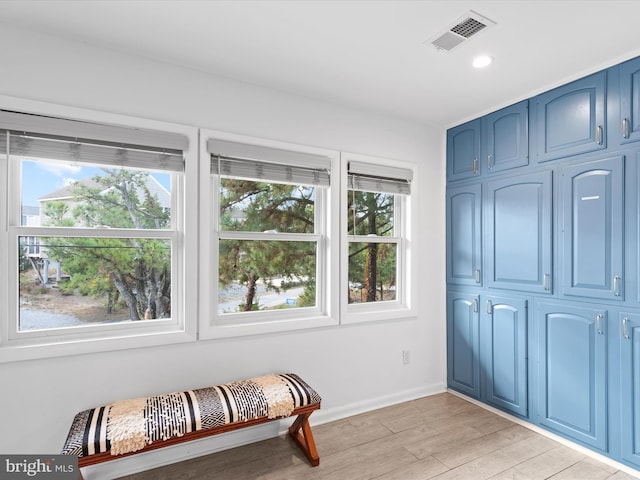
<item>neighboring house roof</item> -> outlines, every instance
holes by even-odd
[[[39,216],[40,214],[40,207],[38,206],[26,206],[24,205],[21,207],[22,211],[22,215],[27,216]]]
[[[93,189],[101,189],[102,194],[110,189],[104,187],[101,183],[97,182],[91,178],[85,178],[43,196],[37,200],[41,202],[67,200],[73,199],[73,187],[78,184]],[[164,208],[171,209],[171,198],[170,194],[152,175],[146,176],[146,186],[151,196],[157,198],[160,205]],[[140,200],[144,200],[144,193],[142,191],[138,192]]]

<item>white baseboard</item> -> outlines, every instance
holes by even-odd
[[[612,459],[604,455],[598,453],[542,428],[534,424],[509,414],[484,403],[448,388],[448,392],[483,408],[546,437],[551,439],[584,455],[606,464],[624,472],[636,478],[640,478],[640,471]]]
[[[293,419],[291,418],[262,425],[239,430],[152,451],[146,452],[96,465],[89,466],[82,469],[84,480],[108,480],[175,463],[240,446],[276,437],[285,434]],[[330,408],[322,408],[310,417],[310,425],[320,425],[370,411],[428,396],[446,391],[445,384],[438,383],[418,388],[403,391],[347,405]]]

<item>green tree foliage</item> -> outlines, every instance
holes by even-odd
[[[362,285],[364,290],[364,301],[371,302],[378,300],[384,300],[384,285],[388,287],[395,284],[396,262],[396,248],[394,244],[369,242],[350,244],[349,257],[349,283]],[[357,191],[351,190],[348,196],[348,234],[353,235],[370,235],[383,236],[392,234],[393,230],[394,198],[392,194]]]
[[[315,305],[316,242],[273,240],[229,240],[220,241],[219,282],[223,288],[238,282],[248,289],[243,302],[239,307],[243,312],[258,309],[257,286],[260,279],[269,289],[277,290],[290,284],[305,284],[305,292],[299,300],[298,306]],[[314,189],[309,187],[232,179],[221,179],[220,218],[221,229],[225,231],[307,233],[314,233]],[[286,282],[282,285],[274,283],[275,279]]]
[[[107,308],[109,312],[121,298],[127,306],[132,321],[147,318],[168,318],[171,314],[171,264],[170,241],[164,240],[129,238],[79,238],[49,238],[43,240],[47,245],[50,258],[61,261],[66,272],[71,275],[71,286],[83,294],[99,296],[108,295]],[[62,202],[50,202],[45,207],[45,213],[49,218],[52,225],[94,227],[149,229],[167,228],[170,221],[170,213],[164,210],[156,197],[150,193],[148,185],[149,177],[147,173],[112,169],[104,169],[104,175],[96,175],[91,182],[78,182],[72,187],[74,206],[72,216],[68,216],[69,205]]]

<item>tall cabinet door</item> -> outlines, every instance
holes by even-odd
[[[606,123],[606,72],[602,71],[537,96],[532,101],[535,118],[533,133],[535,137],[534,143],[536,161],[541,162],[603,149],[606,148],[605,133]]]
[[[621,143],[635,142],[640,140],[640,59],[636,58],[620,65],[619,70],[620,79],[619,82],[620,107],[620,129]]]
[[[480,370],[479,347],[479,295],[453,291],[449,291],[447,297],[447,366],[448,386],[463,393],[476,398],[480,398]]]
[[[549,294],[551,290],[552,240],[552,172],[547,171],[500,180],[488,183],[486,219],[486,270],[489,287],[528,291]]]
[[[624,183],[623,157],[616,157],[563,168],[561,172],[562,207],[562,224],[563,236],[561,253],[562,275],[562,294],[612,300],[623,300],[623,261],[624,239],[623,231]]]
[[[620,348],[621,356],[620,366],[621,386],[620,414],[621,413],[622,458],[628,461],[640,466],[640,315],[622,315],[621,320]]]
[[[475,177],[480,174],[480,145],[481,123],[480,119],[476,119],[448,130],[447,133],[447,180],[456,180]]]
[[[606,336],[607,314],[606,310],[575,307],[571,304],[563,305],[541,303],[537,311],[539,350],[539,375],[538,382],[540,423],[564,435],[605,451],[607,443],[606,368]]]
[[[483,317],[481,323],[481,336],[482,340],[481,349],[486,401],[500,408],[521,416],[526,417],[528,412],[527,391],[527,362],[528,358],[527,349],[527,300],[520,298],[513,298],[498,296],[488,296],[485,301]]]
[[[447,192],[447,282],[451,284],[464,285],[478,285],[482,284],[481,256],[481,183],[453,188],[449,188]]]
[[[482,130],[483,139],[482,146],[482,159],[486,164],[488,173],[494,173],[517,167],[528,165],[529,160],[528,141],[528,101],[524,101],[517,104],[507,107],[483,117]]]

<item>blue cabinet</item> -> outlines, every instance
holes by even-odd
[[[481,147],[482,153],[481,157],[486,164],[487,168],[486,172],[490,174],[528,165],[529,159],[528,130],[528,101],[523,101],[490,114],[482,118],[482,143]]]
[[[640,140],[640,57],[624,63],[619,66],[619,87],[620,109],[620,142],[623,143],[635,142]]]
[[[481,373],[483,377],[483,399],[489,403],[499,408],[524,417],[528,415],[527,387],[528,383],[527,314],[528,303],[526,299],[491,295],[485,298],[485,307],[481,322]]]
[[[465,186],[448,188],[446,197],[447,205],[447,224],[446,228],[447,250],[447,282],[451,284],[464,285],[481,285],[482,281],[481,208],[481,184],[474,184]]]
[[[607,321],[607,311],[603,309],[593,309],[576,307],[572,304],[562,304],[540,303],[537,309],[539,377],[536,384],[539,392],[538,411],[540,424],[566,436],[602,451],[607,450],[607,391],[606,387]]]
[[[623,300],[623,256],[624,246],[623,223],[624,201],[624,158],[619,156],[611,158],[565,167],[561,171],[562,210],[561,229],[563,233],[561,253],[562,277],[561,291],[565,295],[570,295],[611,300]]]
[[[620,347],[620,387],[621,445],[622,449],[621,454],[623,459],[640,467],[640,314],[633,315],[621,314]]]
[[[481,123],[480,118],[453,128],[447,131],[447,180],[451,181],[474,177],[480,174],[480,161]]]
[[[606,148],[606,72],[602,71],[537,96],[531,101],[533,114],[531,136],[537,163],[579,154],[600,150]]]
[[[463,393],[475,398],[480,398],[479,319],[479,296],[475,294],[455,291],[449,291],[447,295],[447,346],[448,350],[447,373],[448,386]]]
[[[551,290],[552,242],[552,172],[546,171],[488,182],[486,207],[486,279],[489,287],[549,294]]]

